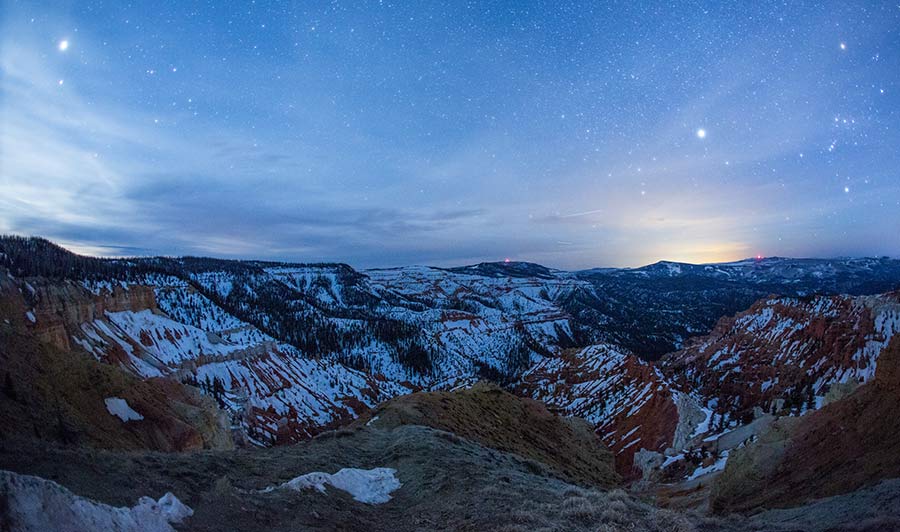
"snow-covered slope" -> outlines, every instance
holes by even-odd
[[[578,343],[570,314],[558,302],[576,290],[591,291],[591,285],[564,275],[535,277],[498,277],[426,267],[416,267],[358,272],[343,264],[297,265],[266,263],[234,263],[214,260],[184,259],[180,266],[194,294],[169,285],[157,294],[161,305],[170,314],[202,328],[204,319],[213,321],[219,330],[226,327],[220,312],[205,307],[203,312],[197,313],[196,293],[201,293],[230,314],[314,358],[332,360],[400,382],[408,382],[425,387],[480,375],[515,376],[536,360]]]
[[[672,445],[679,416],[673,391],[663,377],[648,363],[614,345],[600,344],[577,350],[568,350],[558,357],[541,361],[526,372],[516,386],[517,392],[542,401],[566,415],[582,417],[590,422],[603,440],[615,454],[617,471],[626,476],[630,473],[634,453],[642,448],[661,452]]]
[[[186,283],[172,278],[147,279],[162,284],[152,287],[157,299],[118,306],[104,303],[131,291],[144,292],[147,285],[116,285],[115,294],[106,287],[91,286],[92,291],[69,286],[64,297],[50,297],[56,291],[53,284],[37,288],[36,329],[42,326],[43,317],[56,314],[60,309],[97,301],[95,312],[71,315],[62,323],[73,345],[79,346],[100,360],[118,366],[143,378],[167,377],[197,386],[217,399],[220,405],[232,414],[234,427],[254,442],[264,444],[301,440],[356,417],[360,412],[396,395],[410,392],[412,388],[376,375],[352,369],[332,360],[318,360],[305,356],[291,345],[280,342],[251,325],[238,319]]]
[[[813,304],[797,295],[815,292],[867,292],[900,285],[900,261],[885,259],[794,260],[766,259],[715,265],[660,263],[642,268],[564,272],[529,263],[486,263],[460,268],[411,267],[358,271],[344,264],[300,264],[196,258],[97,259],[77,256],[41,240],[3,237],[0,263],[25,284],[31,306],[23,313],[36,335],[64,349],[79,348],[144,378],[167,377],[198,386],[234,414],[234,424],[258,442],[295,441],[349,419],[382,400],[414,390],[458,387],[486,377],[502,382],[517,382],[522,392],[572,414],[588,417],[615,451],[625,458],[639,448],[658,450],[683,443],[706,430],[727,428],[751,416],[755,407],[799,412],[798,402],[818,403],[834,382],[865,380],[870,375],[880,348],[897,325],[890,298],[822,296]],[[690,337],[709,333],[718,319],[739,312],[770,293],[788,294],[786,298],[769,298],[729,325],[723,322],[711,337],[684,345]],[[658,367],[646,361],[684,347]]]
[[[53,530],[66,531],[97,532],[113,531],[122,532],[175,532],[171,524],[176,524],[193,515],[193,510],[185,505],[169,491],[157,501],[149,497],[143,497],[132,507],[115,507],[78,496],[51,480],[0,470],[0,496],[4,500],[3,515],[4,529],[22,532],[37,532]]]
[[[859,384],[871,380],[875,373],[878,357],[900,326],[900,294],[887,294],[880,296],[819,296],[811,298],[771,298],[759,301],[747,311],[721,321],[710,335],[694,340],[684,349],[667,356],[661,363],[662,371],[682,389],[689,389],[710,399],[710,406],[717,414],[721,423],[752,416],[755,408],[774,413],[785,411],[801,412],[821,405],[830,389],[838,384]]]
[[[619,347],[607,343],[564,352],[561,356],[544,359],[526,371],[516,386],[517,392],[541,400],[567,414],[586,418],[616,454],[617,468],[623,476],[634,478],[640,472],[631,468],[637,452],[649,451],[666,454],[655,467],[667,467],[680,462],[679,469],[694,478],[723,469],[728,452],[766,428],[774,415],[801,415],[849,392],[857,385],[873,380],[879,357],[900,327],[900,293],[875,296],[821,296],[810,298],[770,298],[759,301],[747,311],[721,320],[712,334],[692,340],[687,347],[655,363],[645,362]],[[695,459],[694,467],[685,461]]]
[[[367,270],[373,291],[396,303],[387,311],[391,318],[410,323],[426,331],[429,346],[437,361],[435,375],[438,379],[476,373],[480,367],[489,367],[505,374],[515,375],[542,355],[551,355],[573,342],[570,316],[555,303],[562,293],[573,290],[573,281],[558,278],[506,277],[483,276],[424,267],[412,267],[386,270]]]

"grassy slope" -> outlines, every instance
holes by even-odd
[[[617,485],[620,480],[614,469],[612,453],[600,442],[587,423],[580,419],[563,418],[550,413],[543,403],[514,396],[495,386],[480,383],[469,389],[447,392],[420,393],[397,398],[387,402],[367,414],[358,423],[365,423],[377,415],[376,425],[380,427],[390,427],[411,424],[427,426],[449,432],[491,448],[516,454],[549,467],[560,479],[583,485],[608,488]]]

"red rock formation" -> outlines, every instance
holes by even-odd
[[[104,289],[98,294],[91,293],[82,286],[70,281],[55,283],[46,283],[39,279],[33,279],[28,282],[34,287],[34,293],[26,296],[33,305],[33,313],[36,319],[34,325],[35,332],[41,340],[50,343],[63,350],[71,349],[70,339],[73,330],[82,324],[102,317],[108,312],[151,310],[158,313],[154,291],[151,287],[131,285],[126,289],[118,285],[113,286],[112,290]]]
[[[845,493],[874,484],[884,479],[900,477],[900,414],[900,337],[896,337],[879,358],[875,379],[847,397],[801,417],[780,419],[772,429],[731,461],[715,486],[711,506],[718,511],[745,511],[760,507],[787,507],[811,500]]]
[[[893,331],[893,322],[900,314],[900,298],[896,294],[883,296],[824,296],[806,299],[774,298],[759,301],[748,310],[735,316],[721,319],[711,335],[691,340],[684,349],[664,357],[658,366],[679,389],[691,390],[717,402],[715,410],[729,419],[738,420],[751,418],[755,407],[774,412],[798,412],[815,406],[835,382],[863,382],[872,378],[877,358]]]
[[[112,295],[109,303],[94,300],[70,285],[40,286],[39,279],[28,283],[12,279],[0,271],[0,366],[5,372],[7,392],[0,404],[0,438],[17,435],[67,443],[81,443],[104,448],[170,451],[198,450],[206,448],[232,448],[232,443],[227,420],[211,399],[178,382],[167,379],[140,380],[112,365],[101,363],[75,345],[69,345],[66,327],[77,326],[65,320],[93,315],[105,308],[121,308],[128,304],[147,304],[146,293]],[[110,398],[120,398],[143,417],[138,420],[123,421],[110,412],[104,402]],[[128,358],[117,343],[118,357]]]
[[[597,433],[613,452],[617,472],[627,479],[637,478],[640,473],[634,469],[634,453],[642,449],[661,451],[672,445],[678,418],[678,414],[671,390],[652,365],[613,346],[600,344],[580,350],[567,350],[559,357],[546,359],[526,373],[517,387],[516,392],[540,400],[561,413],[585,418],[594,426]]]

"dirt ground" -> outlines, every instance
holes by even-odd
[[[330,433],[307,443],[264,450],[206,451],[184,453],[120,452],[58,447],[27,440],[0,443],[0,468],[56,481],[79,495],[117,506],[133,505],[141,495],[157,498],[170,490],[196,512],[179,529],[199,531],[312,530],[407,531],[430,530],[545,530],[734,531],[843,530],[849,522],[861,530],[889,530],[893,523],[900,523],[900,482],[886,483],[866,492],[799,509],[770,512],[749,518],[739,516],[707,517],[695,513],[660,509],[617,489],[610,491],[573,486],[555,477],[545,465],[515,455],[487,448],[449,433],[411,424],[388,429],[364,427]],[[347,493],[330,487],[326,493],[277,490],[265,494],[255,491],[312,471],[334,472],[343,467],[394,467],[402,485],[384,505],[368,505],[353,500]],[[877,507],[862,503],[877,500]]]

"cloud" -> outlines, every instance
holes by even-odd
[[[4,121],[0,134],[2,154],[0,225],[7,232],[42,235],[59,240],[76,249],[105,254],[162,253],[206,253],[226,255],[316,259],[323,256],[339,258],[341,250],[357,248],[365,251],[346,255],[371,260],[373,255],[400,246],[437,253],[416,240],[453,232],[454,227],[476,223],[486,212],[479,208],[394,207],[352,199],[320,177],[305,177],[308,168],[326,166],[320,158],[295,145],[260,143],[238,129],[189,127],[192,138],[184,139],[185,130],[157,126],[152,113],[118,106],[101,97],[90,102],[79,93],[78,83],[58,84],[51,60],[35,51],[36,43],[6,38],[0,56],[4,75],[0,83]]]
[[[90,34],[98,25],[56,19],[66,10],[49,10],[37,25],[15,12],[0,29],[0,231],[46,236],[76,248],[102,254],[198,254],[314,261],[337,260],[364,267],[414,263],[457,264],[508,257],[570,268],[645,263],[665,258],[698,261],[740,258],[757,254],[832,254],[842,250],[897,250],[897,236],[878,229],[898,222],[883,203],[896,204],[894,165],[868,163],[876,152],[896,161],[895,138],[886,133],[875,148],[846,143],[850,158],[827,160],[808,152],[829,142],[832,106],[846,103],[835,85],[809,82],[810,68],[789,69],[760,58],[771,49],[769,27],[743,32],[745,44],[698,60],[699,68],[665,69],[678,63],[679,49],[656,55],[654,38],[628,48],[634,59],[610,55],[607,61],[559,64],[557,54],[533,56],[526,48],[534,36],[518,35],[503,60],[492,51],[496,36],[485,32],[475,57],[469,42],[453,43],[450,65],[423,47],[410,56],[401,41],[382,41],[353,57],[355,35],[324,46],[306,40],[302,58],[278,54],[252,55],[222,33],[202,41],[158,30],[167,47],[152,51],[134,32]],[[179,73],[147,75],[139,63],[161,63],[180,56]],[[440,59],[450,73],[406,70],[428,59]],[[63,32],[72,44],[64,54],[46,36]],[[848,177],[873,183],[842,193]],[[261,43],[275,49],[291,31]],[[803,30],[812,35],[822,22],[815,21]],[[701,125],[709,134],[701,141],[694,133]],[[379,69],[368,69],[365,61],[379,61]]]

